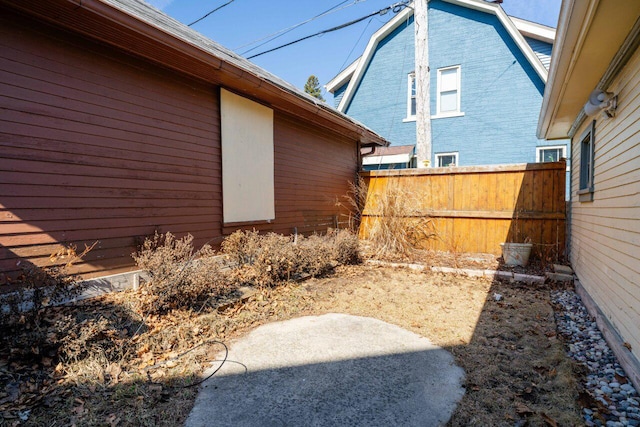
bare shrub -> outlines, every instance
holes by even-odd
[[[374,245],[379,253],[386,255],[398,255],[407,256],[412,254],[415,250],[423,247],[427,241],[437,236],[433,221],[425,211],[421,203],[420,195],[403,185],[402,181],[390,179],[382,192],[374,194],[369,201],[370,208],[376,218],[368,224],[368,238]]]
[[[354,182],[349,182],[349,188],[348,192],[336,201],[335,205],[343,208],[347,210],[349,217],[348,219],[349,229],[357,234],[362,218],[362,213],[366,204],[368,193],[368,187],[365,180],[358,176],[357,180]]]
[[[332,242],[333,238],[330,234],[324,236],[316,235],[312,235],[306,238],[298,238],[298,257],[299,269],[302,274],[308,274],[314,277],[322,276],[330,271],[335,265],[333,258],[333,247]]]
[[[294,247],[292,238],[273,233],[269,233],[260,237],[260,249],[256,258],[252,266],[255,271],[257,284],[261,286],[272,286],[283,281],[290,280],[294,274],[298,272],[298,254],[296,248]]]
[[[262,239],[257,230],[249,231],[238,230],[225,238],[221,245],[221,250],[226,256],[228,261],[239,266],[249,264],[253,264],[257,258]]]
[[[65,360],[76,362],[100,354],[104,355],[107,360],[112,361],[118,360],[123,357],[123,346],[117,345],[121,339],[120,333],[116,326],[103,317],[99,317],[95,319],[88,318],[83,321],[79,321],[71,316],[67,316],[64,319],[57,322],[56,326],[59,331],[65,331],[60,341],[59,355]]]
[[[245,231],[239,230],[230,235],[222,244],[222,250],[233,266],[231,275],[233,282],[249,284],[265,287],[271,287],[288,280],[295,280],[308,275],[315,277],[327,274],[339,263],[353,263],[358,262],[360,258],[357,237],[348,231],[330,232],[326,236],[314,235],[308,237],[300,236],[294,241],[293,237],[272,233],[262,235],[254,231]]]
[[[348,230],[341,230],[335,231],[329,236],[333,238],[332,258],[339,263],[344,265],[357,264],[361,262],[359,240],[356,234],[353,233]]]
[[[532,258],[540,260],[540,265],[543,270],[547,270],[552,264],[560,262],[559,247],[560,245],[556,243],[550,244],[538,243],[534,243],[532,254]]]
[[[85,286],[78,276],[71,273],[71,267],[93,249],[98,242],[90,246],[85,245],[85,249],[78,254],[74,245],[65,246],[49,257],[50,263],[57,263],[64,262],[64,264],[42,267],[29,263],[22,269],[22,273],[14,283],[19,286],[17,291],[4,295],[0,299],[0,322],[4,324],[11,324],[17,321],[24,325],[28,325],[37,328],[46,307],[72,300],[80,294]]]
[[[229,290],[229,286],[220,269],[219,263],[214,259],[215,251],[208,245],[204,245],[199,251],[194,252],[192,235],[188,235],[178,240],[168,231],[165,235],[156,233],[153,238],[146,239],[139,251],[132,255],[137,265],[148,272],[151,278],[150,282],[145,285],[145,290],[150,294],[150,298],[144,298],[142,310],[148,313],[159,313],[179,308],[189,308],[201,303],[210,297],[223,294]]]

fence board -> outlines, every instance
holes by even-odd
[[[366,239],[376,223],[384,220],[384,212],[381,204],[386,192],[397,189],[413,201],[410,214],[403,214],[407,222],[412,217],[431,217],[438,237],[422,242],[425,248],[436,250],[500,254],[500,244],[506,241],[521,242],[528,238],[534,245],[533,256],[546,257],[565,254],[565,226],[566,216],[564,199],[566,163],[562,162],[470,167],[396,170],[360,172],[368,188],[367,201],[364,208],[360,231],[360,236]]]

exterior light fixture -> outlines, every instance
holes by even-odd
[[[610,118],[614,116],[617,105],[617,96],[610,92],[607,92],[597,89],[591,93],[587,102],[584,107],[584,111],[587,116],[592,116],[602,111],[604,116]]]

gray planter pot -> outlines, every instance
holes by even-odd
[[[527,266],[532,247],[532,243],[501,243],[500,245],[502,249],[503,258],[506,265],[517,266]]]

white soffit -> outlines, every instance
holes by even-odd
[[[640,2],[636,0],[565,0],[562,5],[556,42],[552,55],[549,82],[545,89],[537,133],[539,138],[550,139],[567,138],[589,95],[598,85],[601,79],[610,67],[613,60],[640,16]]]
[[[377,156],[369,156],[363,157],[362,161],[363,165],[389,164],[404,163],[408,163],[411,161],[412,153],[406,154],[389,155]]]

